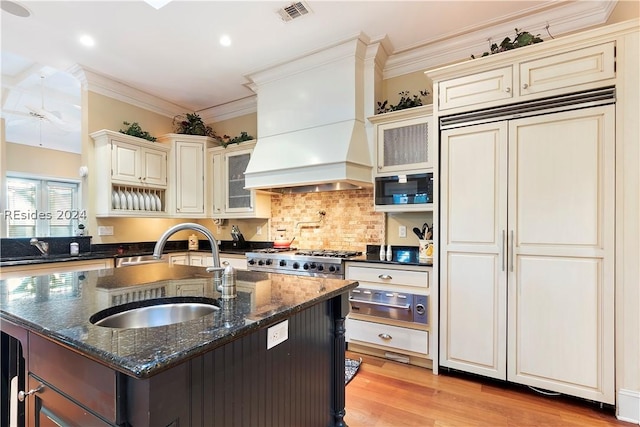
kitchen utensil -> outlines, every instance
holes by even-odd
[[[414,234],[419,238],[417,239],[424,239],[424,236],[420,229],[418,227],[414,227],[413,230]]]
[[[113,208],[116,209],[120,209],[120,197],[116,190],[113,190],[112,194]]]
[[[421,238],[424,239],[425,239],[426,233],[429,228],[428,224],[426,223],[425,222],[422,226],[422,228],[421,232],[423,237]]]
[[[127,203],[126,196],[122,190],[119,190],[120,204],[120,208],[123,209],[127,209]]]
[[[274,241],[273,247],[277,249],[285,249],[290,248],[291,245],[295,239],[295,237],[289,241],[288,239],[287,239],[282,235]]]
[[[139,197],[137,193],[133,191],[131,193],[132,203],[133,201],[133,207],[131,207],[135,210],[138,210],[139,208]]]

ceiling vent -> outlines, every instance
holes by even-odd
[[[312,12],[311,11],[308,5],[304,2],[294,2],[289,5],[282,8],[277,11],[277,12],[280,17],[284,22],[288,22],[298,18],[300,18]]]

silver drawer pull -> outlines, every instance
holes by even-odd
[[[18,395],[18,399],[21,403],[22,402],[29,396],[40,391],[44,388],[44,384],[40,384],[34,389],[32,389],[27,392],[21,391],[19,391]]]
[[[393,277],[387,274],[382,274],[378,276],[380,278],[378,279],[385,280],[391,280],[392,278]]]
[[[391,340],[392,338],[389,334],[385,333],[382,333],[378,334],[378,337],[384,340]]]

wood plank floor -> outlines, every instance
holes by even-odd
[[[346,356],[357,360],[360,356],[364,361],[357,374],[346,387],[346,423],[351,427],[394,427],[415,426],[498,427],[502,426],[553,427],[619,426],[630,427],[637,425],[616,420],[612,407],[600,409],[599,405],[574,398],[541,395],[525,387],[510,385],[505,383],[457,374],[433,375],[430,370],[348,351]]]

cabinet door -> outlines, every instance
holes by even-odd
[[[513,257],[509,260],[508,380],[607,403],[614,403],[614,238],[614,165],[614,106],[605,106],[510,121],[509,168],[509,247]]]
[[[225,189],[226,201],[226,207],[225,209],[227,213],[239,213],[251,211],[253,206],[252,191],[244,188],[245,184],[245,179],[244,174],[249,162],[251,156],[252,150],[239,150],[241,151],[232,152],[225,154],[225,173],[226,185]]]
[[[142,172],[139,156],[140,147],[122,142],[112,141],[111,163],[112,167],[112,181],[134,184],[139,185],[143,170]]]
[[[164,151],[159,151],[147,149],[143,149],[141,152],[143,173],[142,176],[142,182],[146,185],[157,187],[167,187],[167,153]]]
[[[511,66],[506,67],[452,79],[440,82],[438,86],[439,94],[439,110],[445,110],[474,105],[478,106],[485,103],[503,100],[510,100],[513,96],[513,70]]]
[[[95,415],[65,397],[46,384],[29,375],[29,390],[33,390],[41,387],[39,391],[29,398],[33,400],[31,405],[28,405],[31,413],[29,416],[29,425],[46,427],[73,426],[93,426],[98,427],[111,425]]]
[[[211,169],[211,191],[210,189],[212,216],[215,217],[223,216],[226,195],[225,194],[224,165],[224,161],[222,153],[218,153],[210,152],[209,166]]]
[[[524,96],[533,94],[558,90],[569,93],[571,87],[615,78],[615,49],[614,42],[589,47],[530,61],[519,64],[520,80],[519,94]]]
[[[205,263],[206,259],[205,255],[193,253],[189,254],[189,265],[194,266],[205,266]]]
[[[179,214],[204,214],[204,148],[202,144],[178,141],[175,146],[176,166],[176,212]]]
[[[440,235],[440,365],[501,379],[506,378],[506,255],[505,251],[507,167],[507,128],[505,122],[466,127],[442,132],[441,166]]]
[[[433,168],[432,151],[429,135],[431,128],[432,116],[408,119],[403,121],[380,124],[377,127],[377,169],[378,173],[395,172],[401,172]]]

